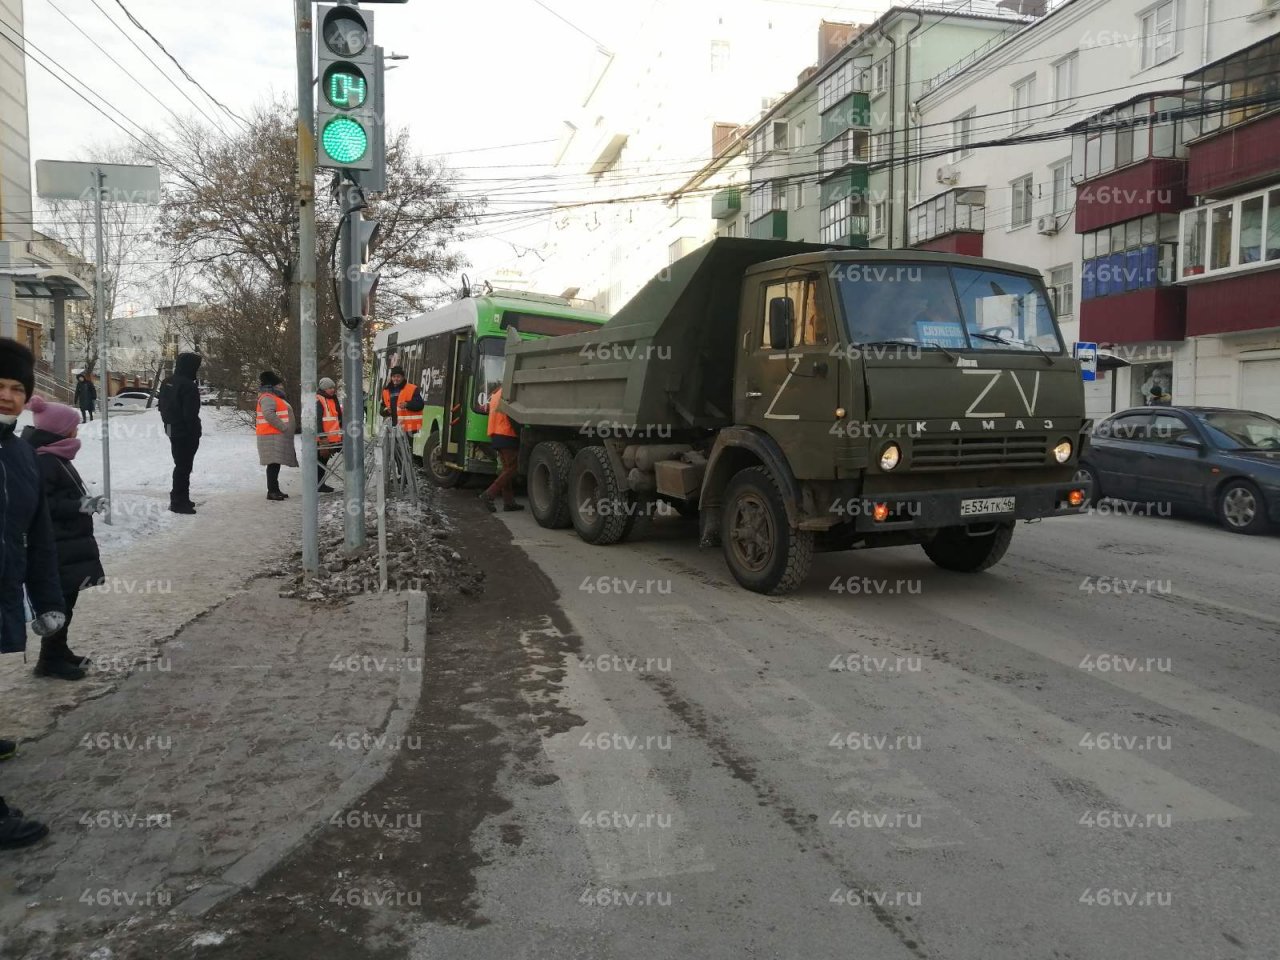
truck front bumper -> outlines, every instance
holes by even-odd
[[[858,511],[854,528],[860,532],[928,529],[1079,514],[1086,511],[1092,491],[1088,483],[1066,481],[1059,483],[1003,486],[950,490],[916,491],[900,494],[870,494],[865,497],[865,508]],[[1083,490],[1085,495],[1080,504],[1073,507],[1068,498],[1072,490]],[[885,520],[876,520],[879,503],[888,507]]]

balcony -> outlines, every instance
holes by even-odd
[[[982,235],[985,229],[985,189],[957,188],[945,192],[913,206],[907,211],[910,233],[909,246],[929,245],[926,249],[981,255],[982,249]],[[958,244],[935,245],[935,241],[956,239],[952,235],[963,237]]]
[[[865,166],[869,160],[870,136],[869,131],[860,129],[848,129],[823,146],[819,153],[819,178],[824,179],[837,174],[856,165]]]
[[[749,226],[749,238],[754,239],[787,239],[787,212],[782,210],[774,210],[751,222]]]
[[[1182,90],[1143,94],[1066,128],[1072,133],[1072,180],[1094,186],[1093,181],[1125,171],[1125,176],[1135,176],[1139,189],[1172,187],[1158,179],[1175,175],[1182,165],[1154,164],[1146,172],[1131,169],[1157,160],[1180,161],[1187,157],[1187,149],[1177,118],[1184,109]],[[1155,211],[1152,209],[1124,215],[1123,219]],[[1135,186],[1122,178],[1118,185],[1128,188]],[[1097,184],[1098,189],[1112,181],[1108,179]]]
[[[1076,233],[1086,233],[1154,213],[1174,213],[1185,208],[1188,202],[1186,183],[1186,161],[1174,158],[1150,158],[1085,183],[1077,187],[1075,211]]]
[[[718,220],[724,220],[734,218],[741,212],[742,200],[741,196],[742,192],[740,188],[733,187],[720,190],[715,193],[712,198],[712,218]]]
[[[1199,196],[1220,197],[1232,191],[1280,177],[1280,110],[1276,98],[1276,78],[1280,71],[1280,34],[1276,34],[1186,76],[1183,93],[1190,111],[1183,123],[1183,134],[1189,144],[1188,193]]]
[[[1277,275],[1273,272],[1234,274],[1212,282],[1189,285],[1186,289],[1186,333],[1190,336],[1231,333],[1271,328],[1276,326]]]
[[[1080,321],[1079,340],[1120,344],[1143,343],[1157,341],[1181,341],[1191,331],[1187,329],[1187,299],[1184,291],[1176,287],[1150,287],[1116,295],[1084,300],[1078,306]]]

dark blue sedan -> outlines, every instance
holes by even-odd
[[[1076,478],[1092,481],[1094,502],[1103,497],[1176,506],[1212,512],[1228,531],[1257,535],[1280,521],[1280,420],[1261,413],[1226,408],[1157,406],[1122,410],[1096,424]]]

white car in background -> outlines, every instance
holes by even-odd
[[[147,409],[148,400],[153,408],[156,404],[156,394],[142,390],[124,390],[110,398],[109,406],[112,411],[129,412],[135,412]]]

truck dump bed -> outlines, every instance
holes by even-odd
[[[537,341],[520,341],[509,334],[503,385],[503,402],[517,424],[574,427],[604,421],[624,427],[671,426],[674,430],[721,427],[731,422],[735,342],[744,272],[753,264],[823,249],[827,246],[783,241],[718,238],[686,256],[652,279],[600,329]]]

